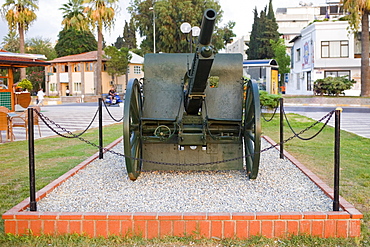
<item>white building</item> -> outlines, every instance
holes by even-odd
[[[288,51],[291,47],[291,44],[288,42],[296,36],[300,34],[301,30],[308,26],[311,23],[316,20],[333,19],[337,19],[345,14],[344,13],[341,7],[339,1],[326,1],[326,4],[315,6],[311,3],[306,3],[300,2],[300,6],[294,7],[285,7],[277,8],[275,15],[276,21],[279,27],[278,32],[282,34],[282,38],[285,40],[285,44],[288,48]]]
[[[356,96],[360,95],[360,81],[361,77],[360,72],[361,60],[360,56],[361,52],[359,48],[359,40],[355,39],[355,34],[348,34],[348,21],[325,21],[323,22],[316,22],[303,29],[299,35],[292,39],[291,43],[293,43],[291,59],[292,66],[289,81],[286,85],[286,93],[293,95],[313,95],[313,82],[318,79],[322,79],[331,76],[346,76],[357,81],[351,90],[346,91],[345,94]]]

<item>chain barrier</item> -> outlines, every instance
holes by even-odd
[[[58,124],[53,121],[46,116],[34,109],[34,110],[47,127],[55,133],[60,136],[66,138],[77,138],[84,134],[91,126],[94,121],[95,121],[97,114],[99,111],[99,109],[96,111],[94,116],[85,130],[78,134],[74,134],[62,127]],[[71,135],[72,136],[68,136],[58,132],[53,127],[48,124],[48,122],[49,122],[62,130],[67,133]]]
[[[319,120],[314,124],[309,127],[310,128],[314,127],[318,123],[322,121],[326,118],[327,118],[326,122],[324,124],[318,132],[310,137],[306,138],[300,137],[301,132],[300,132],[297,134],[292,127],[288,119],[284,110],[283,108],[283,113],[286,120],[291,131],[293,132],[294,136],[298,137],[300,140],[304,140],[305,141],[310,140],[314,138],[319,134],[322,132],[322,131],[327,125],[335,111],[336,110],[333,110]]]
[[[121,122],[123,120],[124,116],[122,116],[122,118],[118,120],[113,117],[106,104],[104,100],[102,101],[105,107],[105,108],[107,111],[109,115],[112,119],[113,120],[116,122]]]
[[[184,164],[186,163],[175,163],[163,162],[148,160],[143,159],[129,156],[123,154],[100,146],[92,142],[81,137],[81,134],[75,134],[62,127],[58,124],[48,118],[41,113],[35,110],[38,115],[47,126],[55,133],[63,137],[68,138],[76,138],[83,142],[87,144],[95,147],[99,149],[101,148],[106,152],[112,153],[112,154],[126,158],[129,158],[143,162],[155,164],[165,165],[172,166],[198,166],[213,165],[218,164],[244,159],[251,156],[255,154],[255,153],[234,158],[217,161],[212,162],[194,163]],[[306,128],[302,130],[299,133],[293,132],[295,134],[282,142],[283,144],[288,142],[296,137],[303,139],[299,136],[309,130],[325,119],[328,118],[324,125],[311,139],[318,135],[323,129],[327,124],[333,114],[336,111],[334,110],[327,114],[319,120],[314,123]],[[46,121],[48,121],[64,131],[70,135],[69,137],[59,133],[50,126]],[[259,153],[265,152],[280,145],[281,143],[277,143],[266,148],[261,150]],[[98,111],[97,111],[94,117],[95,120]]]
[[[263,119],[267,122],[273,121],[272,120],[274,117],[278,108],[280,103],[278,105],[274,110],[273,114],[271,118],[267,120],[262,112],[262,108],[263,109],[261,106],[261,115]]]

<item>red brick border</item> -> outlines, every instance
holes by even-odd
[[[140,235],[146,238],[169,236],[179,236],[192,235],[198,237],[238,238],[243,239],[255,235],[262,235],[268,237],[283,237],[291,235],[306,234],[322,237],[359,237],[361,232],[360,226],[363,215],[344,199],[340,197],[340,205],[344,211],[332,212],[285,212],[273,213],[269,212],[245,213],[161,213],[154,212],[150,213],[143,212],[133,213],[71,213],[49,212],[30,212],[24,211],[29,205],[29,197],[3,214],[5,233],[18,234],[31,234],[35,235],[46,234],[58,234],[71,233],[86,234],[92,237],[115,235]],[[97,153],[37,192],[37,200],[41,199],[58,186],[98,157]],[[288,153],[284,151],[285,156],[290,160],[324,191],[332,199],[332,189]],[[107,147],[109,149],[118,144],[123,138],[119,138]],[[275,144],[269,137],[263,137],[270,143]]]

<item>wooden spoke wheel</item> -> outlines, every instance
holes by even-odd
[[[137,79],[131,79],[128,83],[125,96],[124,107],[123,134],[125,160],[127,172],[129,177],[132,181],[135,181],[139,175],[141,170],[142,164],[141,158],[142,158],[141,126],[142,108],[142,100],[140,88],[140,85]]]
[[[246,160],[246,167],[247,173],[250,179],[255,179],[258,174],[260,158],[261,142],[261,122],[260,101],[259,94],[258,85],[249,81],[247,85],[245,104],[244,121],[244,144]]]

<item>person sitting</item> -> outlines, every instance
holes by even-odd
[[[111,88],[108,93],[109,98],[112,103],[113,101],[114,96],[115,98],[116,92],[115,90],[114,87],[111,87]]]

